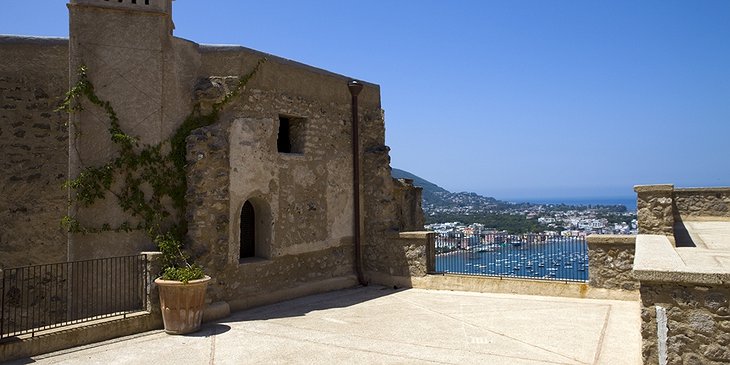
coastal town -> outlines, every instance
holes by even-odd
[[[636,212],[623,205],[581,205],[514,203],[499,201],[493,198],[483,197],[473,193],[457,193],[436,202],[424,201],[424,213],[427,224],[425,228],[443,235],[458,235],[469,236],[473,235],[537,233],[548,236],[578,237],[593,234],[637,234]],[[445,199],[450,204],[445,204]]]
[[[585,236],[592,234],[637,234],[637,220],[635,212],[627,210],[625,206],[605,205],[577,206],[521,203],[494,211],[472,211],[468,213],[450,212],[442,208],[439,212],[430,212],[425,215],[431,219],[437,216],[456,217],[450,221],[432,222],[425,225],[425,229],[437,233],[435,240],[435,249],[441,260],[437,260],[437,266],[442,266],[445,271],[453,271],[445,266],[454,266],[454,259],[443,260],[439,255],[456,251],[470,252],[488,255],[496,253],[515,257],[507,258],[509,262],[503,263],[503,267],[474,268],[486,274],[534,277],[553,277],[558,274],[562,277],[577,279],[583,278],[586,264]],[[577,263],[563,263],[561,257],[567,255],[575,259]],[[557,266],[545,272],[540,271],[548,261]],[[532,262],[538,263],[533,270]],[[460,267],[468,264],[464,262]]]

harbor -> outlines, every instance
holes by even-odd
[[[457,274],[514,277],[568,281],[588,281],[588,258],[585,237],[552,237],[541,235],[476,235],[471,237],[457,240],[450,240],[446,237],[437,237],[436,272]]]

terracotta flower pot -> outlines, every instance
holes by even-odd
[[[159,278],[154,281],[159,289],[161,308],[165,331],[170,334],[185,334],[197,331],[200,327],[205,305],[205,296],[207,285],[211,279],[208,275],[202,279],[192,280],[185,284],[179,281],[163,280]]]

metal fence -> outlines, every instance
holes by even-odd
[[[147,310],[147,255],[138,255],[29,266],[2,270],[0,301],[0,339],[27,334],[34,335],[39,331],[115,316],[120,316]]]
[[[536,234],[511,235],[507,234],[479,234],[467,235],[459,233],[438,234],[435,241],[435,252],[436,256],[435,271],[439,273],[447,273],[504,277],[511,277],[565,281],[588,282],[588,258],[585,237],[567,237]]]

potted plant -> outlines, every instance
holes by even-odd
[[[161,253],[162,267],[161,276],[154,280],[158,288],[162,315],[165,331],[170,334],[185,334],[197,331],[200,327],[205,306],[205,295],[207,286],[211,278],[205,274],[200,266],[189,263],[187,254],[183,251],[181,241],[169,233],[155,237],[155,241]]]

